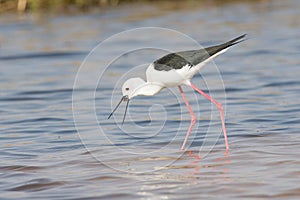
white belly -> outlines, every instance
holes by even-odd
[[[184,84],[186,85],[190,85],[190,81],[197,71],[198,70],[194,68],[187,65],[182,68],[177,70],[173,69],[168,71],[159,71],[154,69],[154,65],[152,63],[148,68],[146,72],[147,80],[147,82],[153,82],[162,84],[165,87],[173,87]]]

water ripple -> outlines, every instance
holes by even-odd
[[[263,87],[282,87],[289,86],[287,87],[294,86],[298,86],[300,85],[300,81],[287,81],[283,82],[275,82],[269,83],[264,85]]]
[[[55,58],[64,57],[62,58],[73,56],[77,56],[82,55],[82,56],[87,54],[87,52],[75,51],[73,52],[39,52],[27,54],[18,55],[0,56],[0,60],[12,60],[25,59],[42,58],[48,59],[49,58]]]
[[[23,191],[34,192],[39,191],[46,190],[60,186],[61,186],[67,183],[66,182],[60,181],[53,181],[49,179],[34,179],[23,183],[18,186],[8,189],[8,191]]]

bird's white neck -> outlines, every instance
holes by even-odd
[[[156,94],[162,90],[163,88],[163,86],[162,85],[157,83],[146,82],[142,84],[136,88],[132,95],[132,97],[141,95],[148,96],[152,96]]]

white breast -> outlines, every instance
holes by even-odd
[[[187,80],[188,82],[194,75],[197,71],[189,66],[190,65],[187,65],[180,69],[176,70],[175,69],[167,71],[159,71],[155,69],[153,63],[152,65],[151,63],[146,72],[147,80],[147,82],[161,83],[162,84],[166,87],[174,87],[183,84],[187,84]]]

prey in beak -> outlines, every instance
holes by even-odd
[[[128,95],[124,95],[121,99],[119,103],[117,105],[113,110],[109,116],[108,117],[109,120],[110,118],[120,105],[122,101],[127,102],[126,105],[125,112],[123,118],[122,125],[123,125],[125,120],[128,107],[129,103],[129,100]]]

